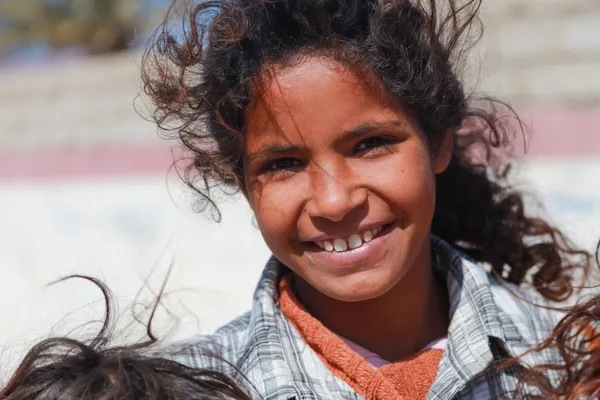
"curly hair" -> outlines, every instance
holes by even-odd
[[[239,380],[217,371],[192,368],[160,355],[157,351],[150,351],[157,340],[152,333],[151,326],[153,317],[160,299],[160,294],[153,308],[147,327],[148,340],[137,344],[126,346],[109,347],[111,327],[111,294],[106,286],[99,280],[85,276],[72,276],[64,279],[82,278],[92,282],[101,289],[105,299],[106,311],[103,326],[94,339],[86,343],[66,337],[49,338],[38,343],[30,349],[4,388],[0,388],[0,400],[154,400],[176,400],[181,399],[212,400],[221,399],[248,400],[252,399]],[[168,354],[172,357],[177,354]]]
[[[536,398],[557,400],[562,399],[571,400],[592,398],[600,393],[600,294],[590,300],[572,307],[567,314],[559,323],[547,339],[526,354],[533,352],[541,352],[548,349],[557,349],[562,358],[562,363],[541,365],[525,369],[519,383],[519,387],[516,393],[518,399],[525,393],[526,387],[539,389]],[[520,363],[523,356],[510,360],[499,367],[506,368]],[[557,385],[550,384],[549,375],[559,381]]]
[[[468,63],[468,51],[483,33],[477,16],[483,0],[221,0],[186,3],[182,20],[183,36],[171,32],[174,5],[146,50],[142,65],[143,89],[155,105],[154,116],[162,135],[180,141],[189,157],[178,171],[186,183],[200,195],[200,204],[216,210],[215,219],[221,219],[214,199],[220,188],[243,189],[243,146],[247,107],[251,103],[254,87],[272,66],[292,66],[313,55],[327,56],[359,73],[365,69],[374,75],[387,94],[410,110],[426,134],[431,150],[435,151],[446,132],[454,132],[453,156],[447,170],[437,176],[436,205],[431,231],[514,284],[530,282],[544,298],[555,301],[566,300],[574,291],[574,270],[588,270],[592,255],[571,243],[560,230],[544,219],[526,215],[524,195],[509,182],[511,143],[517,131],[523,132],[522,124],[511,107],[497,100],[467,94],[459,75]]]

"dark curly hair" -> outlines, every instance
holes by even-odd
[[[594,398],[600,393],[600,294],[596,297],[570,308],[567,314],[554,329],[551,335],[542,343],[527,353],[544,351],[548,349],[556,349],[562,357],[562,363],[540,365],[529,368],[525,368],[520,380],[516,398],[521,398],[527,387],[538,388],[538,395],[534,398],[556,400],[560,399],[571,400]],[[521,363],[522,356],[502,364],[499,368],[507,368]],[[552,385],[549,378],[551,374],[554,381],[558,381],[558,385]]]
[[[178,8],[174,5],[146,51],[142,66],[144,89],[155,105],[154,117],[163,135],[180,140],[191,159],[178,169],[187,184],[200,195],[201,204],[210,206],[216,219],[221,218],[214,200],[219,188],[244,189],[242,152],[246,122],[245,111],[252,100],[253,85],[274,65],[293,65],[312,55],[331,57],[357,73],[367,70],[373,74],[387,93],[410,110],[426,134],[433,152],[447,130],[454,132],[454,149],[449,168],[437,177],[436,207],[431,231],[478,261],[488,265],[494,273],[519,286],[529,278],[536,290],[547,299],[561,301],[569,297],[574,289],[573,270],[587,270],[591,262],[591,254],[574,246],[560,231],[546,220],[528,216],[525,211],[524,194],[509,184],[511,141],[523,126],[511,107],[494,99],[467,95],[460,76],[468,61],[468,51],[481,35],[482,29],[477,17],[482,0],[215,0],[185,3],[181,37],[171,32],[172,18]]]
[[[92,282],[101,289],[105,299],[106,311],[104,322],[102,327],[94,339],[86,343],[66,337],[51,338],[44,340],[33,346],[21,362],[5,387],[0,389],[0,400],[178,400],[182,399],[209,400],[225,399],[244,400],[252,399],[239,380],[213,370],[192,368],[172,360],[177,354],[162,355],[151,348],[158,341],[152,333],[151,325],[153,316],[160,299],[160,294],[153,308],[147,327],[148,340],[129,346],[109,347],[111,327],[111,293],[103,283],[95,278],[84,276],[73,276],[64,279],[82,278]]]

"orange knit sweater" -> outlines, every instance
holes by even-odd
[[[333,374],[347,383],[359,394],[367,400],[425,399],[432,385],[437,373],[437,369],[443,353],[442,349],[427,349],[412,356],[375,369],[362,357],[350,349],[343,340],[329,330],[321,323],[310,315],[304,307],[299,303],[292,290],[291,283],[292,275],[288,274],[280,280],[280,307],[284,315],[316,353]]]

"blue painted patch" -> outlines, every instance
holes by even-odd
[[[571,193],[563,191],[550,192],[546,199],[546,203],[549,209],[556,212],[567,213],[586,214],[593,213],[599,210],[598,207],[598,200],[592,196],[588,196],[574,195]]]

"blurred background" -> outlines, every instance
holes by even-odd
[[[31,342],[50,333],[65,333],[90,318],[101,318],[100,292],[88,283],[73,281],[47,287],[50,282],[71,273],[89,274],[105,280],[116,295],[125,319],[133,312],[144,314],[144,307],[131,307],[135,300],[146,301],[154,295],[173,266],[157,330],[170,333],[177,322],[175,338],[210,331],[247,309],[259,275],[268,254],[245,203],[236,198],[226,199],[221,206],[223,221],[216,225],[207,215],[192,213],[193,197],[170,171],[172,143],[158,138],[145,97],[140,96],[139,68],[142,49],[167,8],[168,0],[0,0],[0,366],[10,365]],[[483,15],[486,35],[472,56],[468,79],[477,92],[492,94],[515,105],[530,131],[529,150],[522,158],[513,179],[543,203],[531,203],[531,212],[546,214],[578,243],[592,250],[600,235],[600,2],[596,0],[486,0]]]

